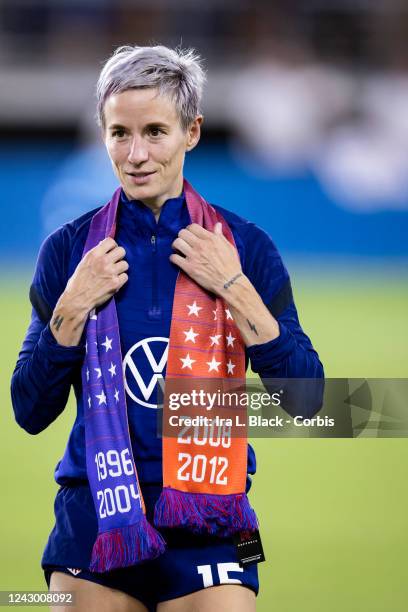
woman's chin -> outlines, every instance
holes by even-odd
[[[129,199],[133,200],[154,199],[158,195],[155,190],[150,187],[146,186],[138,186],[125,184],[127,185],[122,185],[125,192]]]

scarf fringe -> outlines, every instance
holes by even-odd
[[[143,561],[155,558],[164,552],[165,548],[165,542],[158,531],[152,527],[144,515],[138,523],[123,527],[99,534],[93,546],[91,562],[89,568],[91,572],[101,573],[124,567],[131,566]]]
[[[258,529],[258,523],[256,515],[245,493],[224,495],[184,492],[168,487],[164,487],[155,507],[154,521],[155,527],[184,527],[195,533],[223,536],[229,536],[235,533],[245,530],[252,532]]]

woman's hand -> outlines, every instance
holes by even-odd
[[[175,253],[170,256],[170,261],[178,266],[203,288],[220,296],[224,295],[224,285],[242,274],[241,266],[238,254],[233,245],[223,236],[221,223],[216,223],[213,233],[196,224],[192,224],[181,230],[172,246],[180,253]]]
[[[209,232],[197,224],[193,224],[180,231],[178,237],[173,243],[173,247],[182,254],[172,254],[169,259],[179,267],[202,287],[214,293],[223,299],[228,306],[227,315],[231,316],[239,329],[242,339],[246,346],[265,343],[278,337],[280,333],[278,322],[274,318],[264,304],[260,296],[248,278],[243,274],[238,254],[236,250],[222,234],[222,223],[217,223],[213,232]]]
[[[79,263],[74,273],[68,282],[64,293],[72,298],[72,303],[85,307],[88,312],[94,308],[100,306],[121,289],[128,279],[126,272],[129,267],[128,263],[123,259],[126,254],[125,249],[117,245],[113,238],[108,237],[103,240],[95,247],[88,252]]]
[[[122,288],[129,278],[126,272],[130,266],[124,259],[126,253],[124,248],[117,245],[113,238],[108,237],[103,240],[86,254],[79,263],[69,281],[54,310],[50,324],[52,333],[59,344],[66,346],[78,345],[89,311],[103,304]]]

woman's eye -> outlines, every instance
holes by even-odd
[[[163,134],[163,130],[162,130],[158,127],[154,127],[150,128],[150,134],[153,136],[157,136],[161,134]]]
[[[125,131],[122,129],[117,129],[119,130],[114,130],[112,133],[112,137],[122,138],[125,134]]]

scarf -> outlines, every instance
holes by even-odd
[[[90,312],[86,328],[86,352],[82,370],[87,474],[98,520],[98,535],[93,547],[89,570],[95,572],[106,572],[155,558],[165,551],[165,542],[159,531],[147,521],[145,506],[133,456],[128,423],[119,329],[115,300],[111,298],[101,307]],[[181,437],[163,432],[163,488],[155,507],[154,522],[155,527],[186,528],[196,533],[205,533],[226,537],[241,531],[255,531],[259,523],[245,493],[247,465],[246,426],[242,436],[225,437],[222,450],[201,441],[197,444],[194,435],[179,441]],[[245,379],[245,351],[239,332],[224,301],[206,291],[180,270],[177,278],[173,305],[163,411],[163,423],[171,413],[169,397],[177,381],[191,386],[198,377],[208,379],[210,386],[225,379],[227,387]],[[235,246],[233,235],[225,219],[184,180],[184,192],[191,221],[212,232],[217,222],[221,222],[224,236]],[[108,203],[93,216],[82,256],[106,237],[115,236],[120,187]]]

